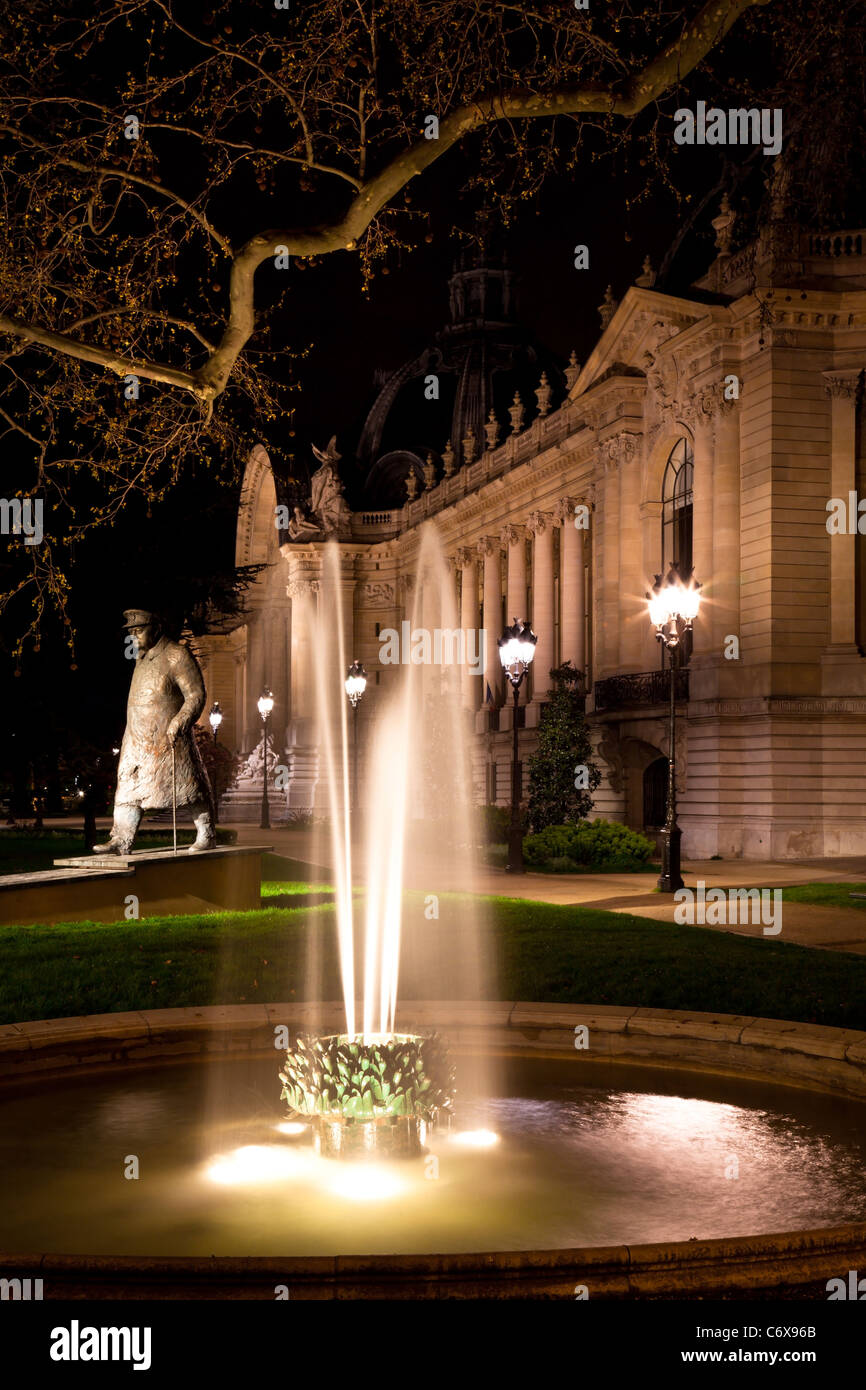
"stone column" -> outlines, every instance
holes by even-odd
[[[620,506],[619,443],[616,439],[607,441],[602,445],[603,491],[600,504],[603,532],[602,540],[596,550],[597,573],[596,577],[597,629],[595,636],[596,652],[594,679],[598,680],[617,673],[619,666],[619,630],[622,598],[620,580]]]
[[[555,515],[562,528],[560,558],[560,629],[562,662],[570,661],[577,671],[583,673],[586,665],[585,634],[585,611],[586,603],[583,543],[584,531],[575,527],[575,499],[563,498],[557,505]]]
[[[840,533],[829,536],[830,572],[830,606],[829,641],[823,660],[847,660],[859,657],[856,636],[856,535]],[[831,400],[831,446],[830,497],[844,500],[847,509],[850,493],[857,491],[856,456],[856,399],[859,370],[823,373],[826,393]]]
[[[309,572],[298,569],[287,583],[287,593],[291,599],[290,656],[290,698],[291,716],[287,733],[289,768],[288,807],[292,810],[307,810],[318,806],[321,793],[318,780],[318,750],[316,745],[314,676],[312,668],[313,652],[313,626],[315,622],[320,584],[319,579],[309,577]]]
[[[500,542],[498,537],[487,536],[478,541],[478,552],[483,561],[483,603],[484,663],[483,688],[481,695],[482,709],[492,709],[498,707],[501,702],[502,669],[498,651],[498,642],[502,629],[502,587]],[[488,703],[488,690],[491,698]]]
[[[478,639],[479,622],[478,599],[478,561],[476,552],[469,547],[460,547],[457,552],[457,564],[462,573],[460,625],[464,635],[464,650],[473,652]],[[484,691],[479,692],[480,680],[474,676],[467,661],[463,668],[461,705],[465,708],[475,710],[480,706]]]
[[[712,602],[699,617],[699,622],[708,621],[712,628],[712,646],[717,659],[724,663],[725,640],[730,634],[742,638],[740,607],[740,457],[739,412],[734,401],[723,401],[718,408],[713,469],[714,474],[713,537],[713,572],[710,585]],[[703,582],[703,575],[696,569],[696,580]]]
[[[445,568],[441,578],[441,585],[436,585],[437,593],[437,623],[445,633],[461,628],[457,583],[458,567],[455,555],[445,555],[444,562]],[[447,657],[443,649],[443,664],[436,672],[437,688],[443,697],[456,697],[460,690],[462,679],[462,666],[448,664]]]
[[[693,526],[692,555],[695,577],[699,583],[707,584],[706,597],[715,599],[714,588],[716,569],[714,553],[714,494],[715,434],[712,415],[718,400],[713,392],[706,396],[693,416],[694,434]],[[709,605],[696,621],[693,632],[691,665],[700,666],[716,654],[714,628]],[[663,560],[665,564],[673,557],[665,556]]]
[[[234,752],[239,753],[247,751],[245,747],[244,717],[245,703],[246,663],[242,652],[234,656],[233,681],[233,708],[230,715],[232,731],[231,746]]]
[[[272,725],[275,738],[278,744],[278,751],[281,755],[286,742],[286,732],[290,717],[289,680],[289,663],[287,622],[288,614],[286,609],[280,606],[272,613],[270,621],[271,673],[271,687],[274,695],[275,703]]]
[[[622,432],[618,438],[619,521],[617,542],[619,551],[618,604],[618,668],[622,671],[642,671],[646,621],[644,595],[646,586],[643,568],[640,505],[641,499],[642,439],[634,432]]]
[[[305,579],[296,579],[289,582],[288,591],[292,601],[291,644],[291,703],[293,723],[311,718],[313,713],[313,680],[311,666],[311,641],[310,624],[314,617],[316,597],[313,586],[318,582]]]
[[[266,673],[266,625],[264,613],[259,609],[253,615],[248,627],[248,675],[246,697],[245,721],[247,732],[247,748],[255,747],[261,739],[261,720],[256,703],[262,693],[264,685],[270,678]]]
[[[538,511],[531,514],[527,527],[533,536],[533,601],[532,628],[538,638],[532,670],[532,703],[536,705],[545,698],[550,688],[550,671],[555,661],[555,612],[553,558],[553,517],[551,513]]]
[[[526,544],[526,526],[508,523],[501,531],[500,539],[507,552],[506,609],[506,621],[510,624],[514,619],[523,620],[527,619],[527,595]]]

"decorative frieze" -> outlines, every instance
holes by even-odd
[[[321,586],[320,579],[296,577],[290,580],[286,587],[287,596],[294,599],[299,598],[305,598],[319,593]]]
[[[626,465],[632,461],[638,452],[640,443],[640,436],[633,432],[623,431],[606,440],[602,446],[604,463],[608,469]]]
[[[500,539],[502,544],[507,547],[518,544],[526,539],[526,527],[508,522],[502,529],[500,533]]]
[[[395,602],[395,587],[393,583],[382,581],[371,581],[363,584],[361,591],[361,601],[363,606],[389,605]]]
[[[567,497],[559,500],[554,506],[553,515],[557,523],[564,526],[573,520],[576,508],[579,503],[579,499]]]
[[[815,715],[829,717],[840,715],[866,716],[866,697],[835,697],[830,696],[797,698],[753,697],[748,698],[699,701],[691,708],[690,719],[720,716],[740,716],[745,717],[783,715],[797,715],[813,719]]]
[[[545,531],[553,519],[552,514],[544,511],[533,511],[530,515],[527,524],[527,529],[536,537],[541,536]]]
[[[824,381],[824,390],[827,397],[833,399],[855,400],[859,387],[861,372],[857,370],[850,373],[836,374],[829,372],[822,373]]]

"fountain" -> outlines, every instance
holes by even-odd
[[[775,1020],[610,1005],[500,1002],[483,967],[493,954],[472,904],[472,789],[460,679],[475,679],[451,664],[411,660],[382,671],[375,720],[367,723],[362,803],[352,806],[349,720],[342,676],[357,652],[348,640],[341,549],[329,545],[318,600],[297,600],[315,663],[321,754],[342,996],[325,991],[323,933],[332,930],[328,908],[306,919],[307,977],[272,1001],[22,1023],[0,1030],[0,1184],[17,1195],[0,1210],[0,1253],[0,1274],[26,1277],[35,1270],[67,1297],[143,1296],[273,1298],[275,1286],[304,1297],[470,1296],[574,1298],[577,1286],[597,1297],[705,1295],[826,1279],[866,1261],[866,1035]],[[458,630],[453,589],[434,531],[422,537],[408,607],[410,632]],[[131,1182],[116,1155],[141,1161],[147,1182]],[[364,893],[353,887],[358,865],[363,866]],[[274,1068],[276,1027],[282,1064]]]
[[[302,1037],[287,1051],[282,1094],[292,1113],[313,1118],[317,1150],[325,1155],[354,1158],[384,1151],[412,1156],[422,1153],[425,1134],[452,1109],[454,1094],[453,1072],[440,1039],[396,1033],[399,970],[405,926],[404,882],[410,872],[444,875],[443,851],[452,859],[449,886],[469,888],[467,854],[473,840],[471,778],[461,702],[460,667],[444,658],[467,653],[468,642],[460,640],[456,596],[434,526],[423,528],[410,605],[409,632],[420,635],[414,654],[397,668],[395,688],[383,694],[384,712],[373,729],[368,765],[366,806],[351,806],[349,726],[342,676],[355,654],[347,644],[340,547],[333,541],[326,546],[319,602],[308,601],[301,614],[312,650],[317,651],[316,680],[320,748],[329,812],[330,852],[335,874],[337,928],[345,1013],[344,1032],[326,1038]],[[472,910],[468,910],[460,970],[479,980],[479,956]],[[353,898],[353,866],[359,853],[365,864],[365,905],[361,922]],[[453,876],[454,857],[464,855],[462,880]],[[440,852],[431,857],[429,841],[433,826]],[[432,637],[438,633],[449,636],[448,648]],[[354,821],[363,819],[363,837]]]
[[[454,1097],[454,1072],[442,1041],[435,1035],[422,1038],[410,1035],[354,1038],[347,1036],[305,1039],[301,1036],[288,1052],[284,1071],[279,1074],[283,1085],[282,1096],[288,1103],[293,1114],[313,1119],[316,1150],[321,1156],[358,1158],[369,1154],[413,1157],[422,1153],[427,1130],[452,1109]]]

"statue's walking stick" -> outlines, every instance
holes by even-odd
[[[171,746],[172,776],[172,802],[173,844],[173,852],[175,856],[177,852],[177,835],[176,812],[176,779],[175,746],[172,741]]]

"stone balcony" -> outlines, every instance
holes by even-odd
[[[442,477],[435,485],[401,508],[389,510],[375,510],[353,513],[352,538],[369,543],[386,541],[419,525],[425,520],[466,497],[474,494],[488,482],[535,458],[546,450],[563,444],[588,425],[585,420],[586,402],[566,400],[546,417],[538,416],[518,434],[511,434],[494,449],[484,451],[476,461],[458,468],[448,477]]]
[[[767,226],[761,235],[732,254],[722,252],[703,277],[695,282],[696,287],[733,298],[752,293],[755,283],[799,286],[818,289],[851,290],[866,288],[866,229],[844,229],[821,232],[801,230],[783,223],[777,227]]]
[[[668,704],[670,697],[670,670],[666,669],[642,673],[632,673],[615,676],[596,682],[593,687],[593,707],[595,714],[624,709],[643,708]],[[687,668],[676,670],[676,701],[689,701],[689,672]]]

